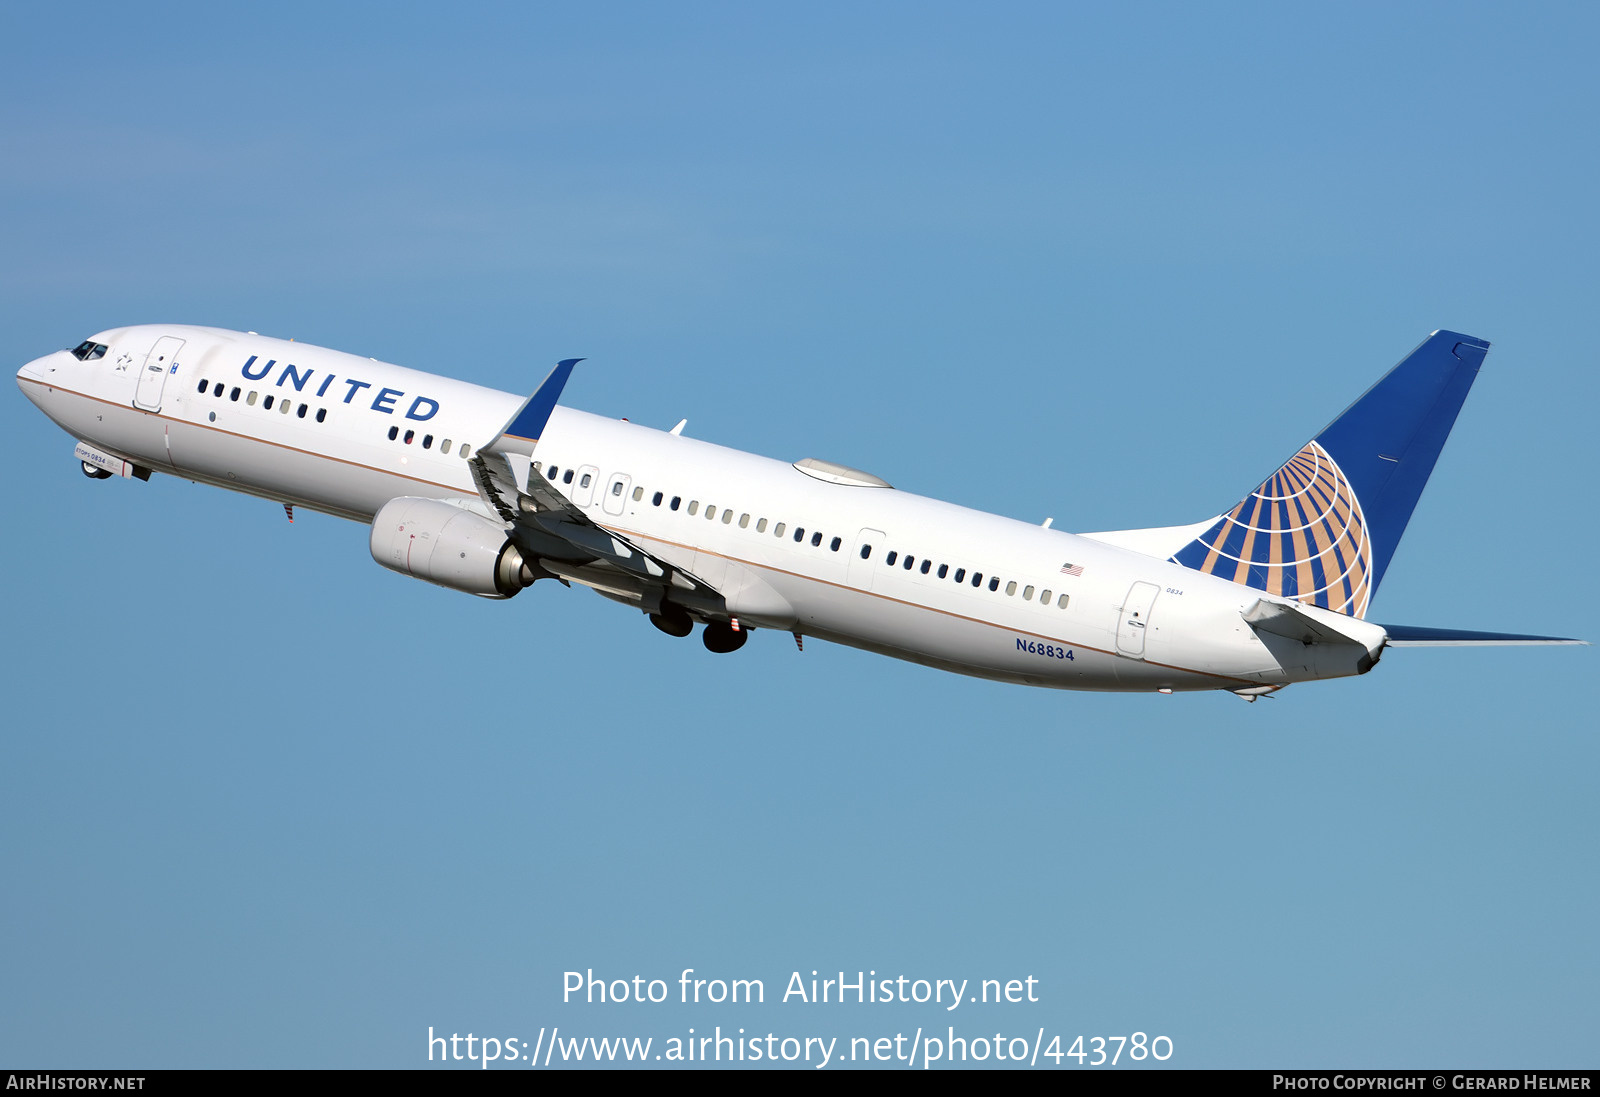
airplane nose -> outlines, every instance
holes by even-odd
[[[22,393],[37,405],[41,395],[40,383],[46,382],[51,371],[51,361],[56,355],[50,355],[26,363],[20,367],[17,373],[17,383]]]
[[[38,405],[40,401],[39,386],[33,382],[41,380],[33,371],[34,363],[30,362],[21,367],[17,374],[17,384],[23,395],[32,403]]]
[[[17,374],[19,386],[25,380],[43,381],[59,364],[58,360],[68,353],[59,351],[25,363],[19,369]]]

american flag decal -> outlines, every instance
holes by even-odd
[[[1073,576],[1082,576],[1084,569],[1081,565],[1076,565],[1069,563],[1064,563],[1060,570],[1061,573]]]

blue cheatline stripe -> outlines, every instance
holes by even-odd
[[[585,359],[573,358],[560,361],[532,395],[505,430],[506,435],[536,442],[544,429],[570,376],[574,366]]]

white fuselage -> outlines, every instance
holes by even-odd
[[[749,625],[783,628],[950,670],[1007,681],[1075,690],[1248,689],[1362,672],[1347,647],[1333,648],[1263,637],[1240,616],[1262,593],[1134,551],[879,486],[825,481],[784,462],[558,406],[538,442],[536,456],[544,475],[594,522],[723,592],[735,608],[741,577],[755,576],[777,598],[746,616]],[[61,351],[23,366],[17,380],[30,399],[76,439],[140,466],[364,522],[397,496],[445,499],[485,514],[465,459],[492,439],[523,402],[515,395],[314,346],[216,329],[176,325],[120,328],[93,337],[109,349],[92,361]],[[1383,644],[1382,628],[1342,617],[1375,657]],[[582,569],[550,569],[584,583]]]

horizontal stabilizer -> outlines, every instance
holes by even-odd
[[[1432,628],[1400,625],[1381,625],[1388,637],[1387,646],[1404,647],[1500,646],[1565,645],[1588,645],[1587,641],[1571,638],[1491,632]]]
[[[1297,605],[1260,599],[1242,613],[1242,617],[1253,629],[1309,644],[1315,643],[1336,644],[1354,644],[1365,647],[1365,642],[1318,619]]]

